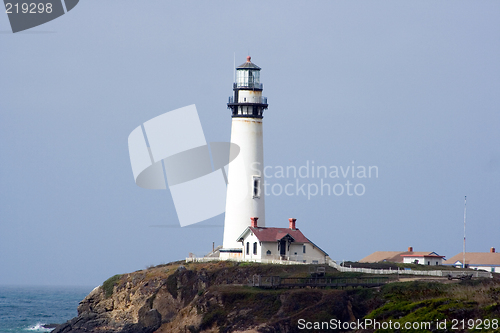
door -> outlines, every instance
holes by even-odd
[[[286,240],[282,239],[281,241],[280,239],[280,254],[281,256],[285,256],[286,254]]]

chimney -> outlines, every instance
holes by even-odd
[[[413,252],[413,247],[409,246],[411,247],[408,247],[408,252]]]
[[[496,248],[492,247],[491,246],[490,253],[495,253],[495,249]]]
[[[250,218],[252,222],[251,223],[251,227],[256,228],[258,227],[258,217],[254,217]]]
[[[296,220],[295,218],[289,218],[289,227],[290,229],[295,230],[296,228],[295,224]]]

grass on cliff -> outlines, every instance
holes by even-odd
[[[380,296],[385,302],[382,306],[378,307],[364,317],[382,322],[387,321],[398,322],[402,325],[407,322],[429,322],[447,319],[447,325],[451,326],[451,319],[488,319],[500,317],[500,306],[499,302],[500,290],[498,282],[488,279],[477,279],[458,283],[446,284],[435,282],[424,282],[420,281],[393,283],[385,285],[381,289]]]
[[[103,282],[102,287],[105,293],[106,298],[107,298],[111,297],[113,293],[114,287],[118,283],[122,276],[123,275],[118,274],[111,277],[105,281]]]

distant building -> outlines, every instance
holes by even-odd
[[[262,261],[283,260],[294,261],[311,264],[325,264],[328,254],[321,249],[302,234],[302,233],[296,226],[296,219],[289,219],[289,228],[258,227],[258,218],[255,217],[251,219],[251,226],[247,227],[239,237],[235,241],[241,244],[239,253],[235,254],[235,249],[225,252],[224,249],[219,250],[221,259],[226,258],[232,258],[236,259]]]
[[[442,265],[444,256],[441,256],[434,252],[423,254],[420,251],[419,253],[409,254],[402,254],[401,257],[403,257],[403,263],[419,264],[424,265]]]
[[[500,273],[500,253],[497,253],[493,247],[492,247],[489,252],[465,252],[465,261],[466,267],[478,270],[485,270],[491,272]],[[449,259],[444,262],[444,265],[448,265],[458,267],[462,267],[462,265],[464,260],[463,251]]]
[[[409,247],[407,251],[403,252],[397,251],[377,251],[362,259],[358,262],[367,263],[385,262],[404,263],[409,263],[425,265],[443,265],[444,256],[441,256],[434,252],[414,252],[413,247]]]

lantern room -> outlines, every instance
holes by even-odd
[[[257,89],[262,90],[262,85],[260,82],[260,72],[261,68],[251,62],[251,57],[247,55],[247,61],[241,65],[236,68],[236,88],[246,88]]]

